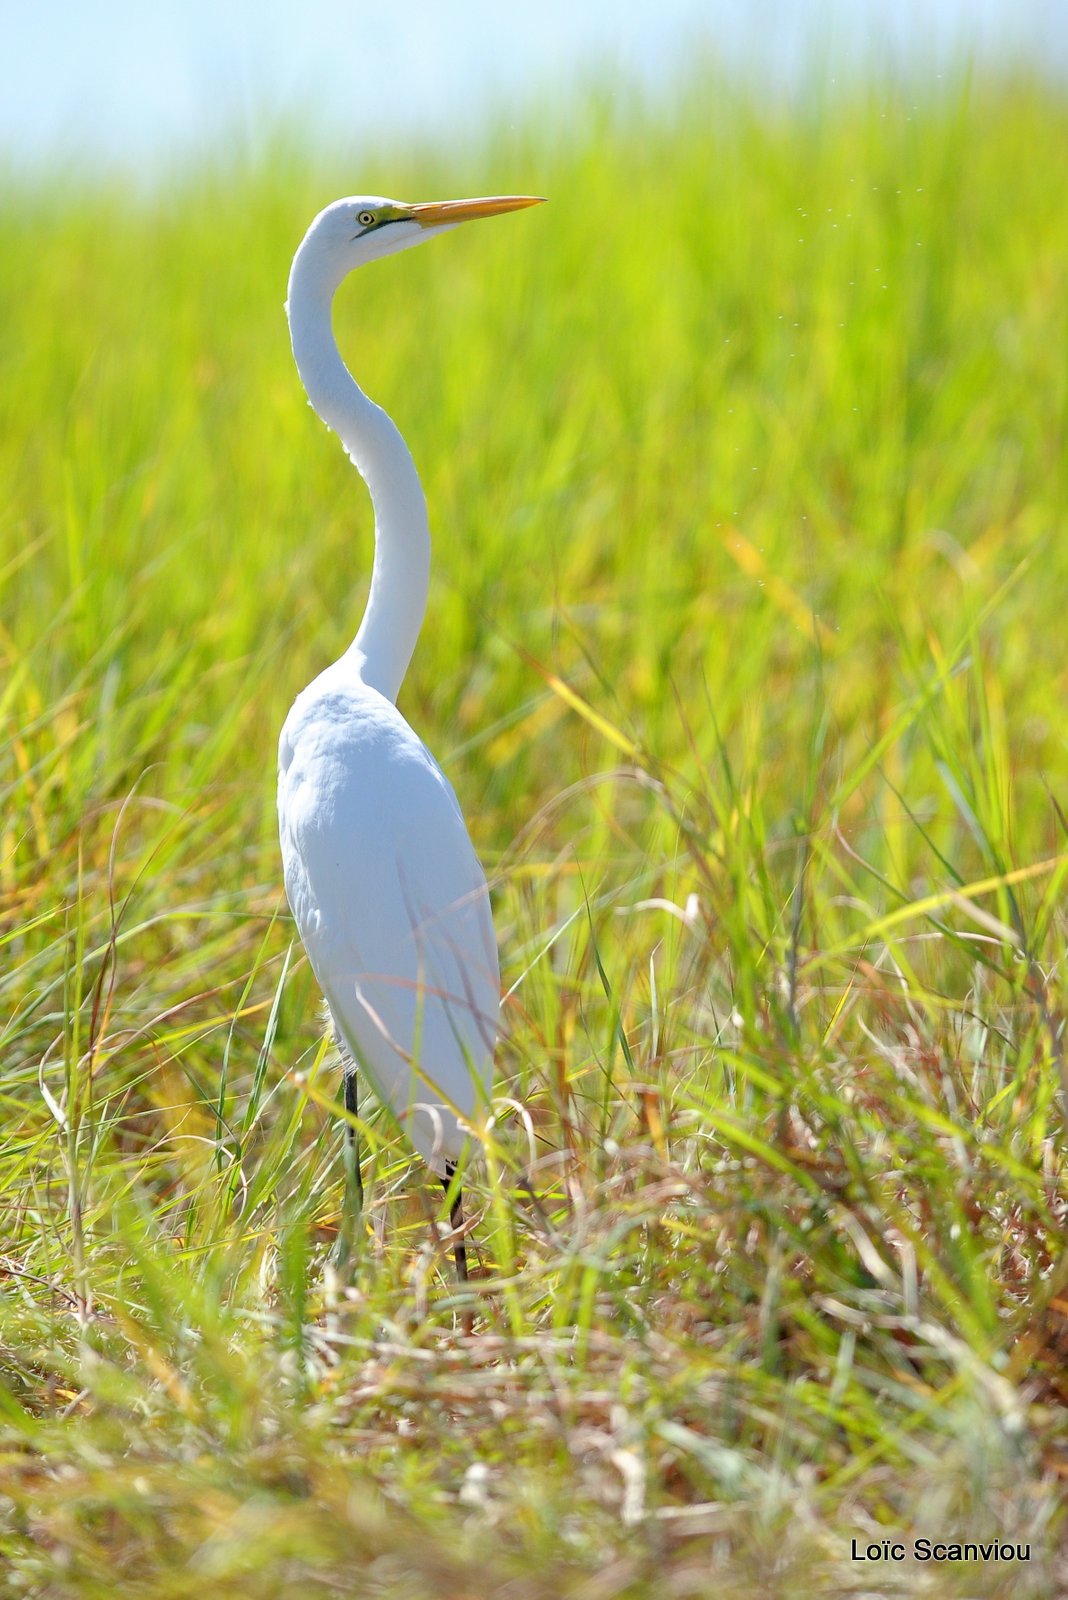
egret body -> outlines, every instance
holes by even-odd
[[[352,645],[297,696],[280,733],[278,772],[278,812],[286,894],[306,951],[326,1000],[345,1062],[346,1106],[356,1110],[355,1073],[360,1069],[403,1126],[414,1148],[448,1187],[466,1139],[488,1097],[499,1013],[499,965],[486,882],[450,783],[395,704],[418,637],[428,594],[430,539],[425,499],[412,457],[392,419],[363,393],[338,353],[331,326],[332,298],[349,271],[366,262],[411,247],[460,223],[534,204],[532,197],[509,197],[411,205],[374,197],[339,199],[316,216],[296,254],[289,279],[287,309],[294,357],[311,405],[340,440],[370,491],[375,517],[375,549],[368,603]],[[351,1177],[360,1195],[358,1157],[350,1142]],[[454,1228],[462,1219],[458,1188],[453,1209]],[[462,1246],[457,1246],[457,1271],[467,1275]]]

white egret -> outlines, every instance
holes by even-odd
[[[425,241],[463,222],[537,204],[535,197],[500,197],[412,205],[373,196],[336,200],[315,218],[295,255],[289,279],[287,308],[294,358],[312,407],[339,438],[370,491],[375,517],[375,547],[369,596],[361,624],[350,647],[295,698],[279,740],[278,811],[286,893],[303,943],[327,1003],[345,1065],[345,1107],[355,1113],[357,1067],[402,1123],[412,1144],[450,1191],[469,1125],[488,1095],[499,1012],[499,965],[486,882],[449,781],[394,704],[418,638],[427,600],[430,540],[425,500],[414,462],[395,423],[356,384],[339,354],[330,325],[334,292],[353,268]],[[451,1211],[458,1276],[467,1277],[459,1184]],[[348,1153],[351,1188],[362,1205],[358,1154],[351,1126]]]

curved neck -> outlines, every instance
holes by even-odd
[[[292,346],[298,371],[314,410],[338,436],[369,489],[375,513],[375,551],[370,589],[365,613],[353,643],[342,657],[368,685],[395,702],[415,647],[425,611],[429,581],[430,541],[425,498],[411,454],[391,417],[364,394],[342,361],[331,329],[331,302],[341,279],[301,250],[297,253],[290,276],[287,307]]]

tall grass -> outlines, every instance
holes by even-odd
[[[98,187],[9,188],[0,208],[0,362],[3,1065],[0,1540],[14,1592],[54,1595],[331,1593],[603,1597],[836,1593],[1055,1594],[1065,1582],[1066,1322],[1064,980],[1068,216],[1062,198],[1068,103],[1034,85],[961,80],[933,95],[886,89],[776,111],[701,73],[669,113],[594,101],[563,137],[530,125],[468,149],[411,150],[354,170],[284,145],[259,169],[188,173],[146,199]],[[468,1181],[478,1267],[467,1295],[452,1282],[436,1195],[382,1120],[366,1122],[368,1226],[351,1284],[329,1265],[343,1195],[338,1082],[279,883],[272,776],[276,731],[294,692],[352,637],[370,569],[370,506],[341,451],[306,409],[280,309],[290,255],[314,209],[353,187],[394,194],[544,191],[552,204],[361,272],[339,298],[339,342],[368,388],[400,421],[423,473],[436,538],[430,611],[401,706],[449,770],[492,878],[506,992],[499,1136]],[[895,1533],[1031,1543],[1028,1565],[857,1565],[850,1548]]]

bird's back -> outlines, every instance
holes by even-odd
[[[486,882],[449,782],[392,702],[335,666],[298,696],[280,736],[278,806],[286,891],[298,928],[342,1040],[357,1066],[401,1119],[414,1146],[438,1172],[461,1152],[464,1136],[455,1118],[475,1119],[488,1100],[499,1008],[499,967]]]

